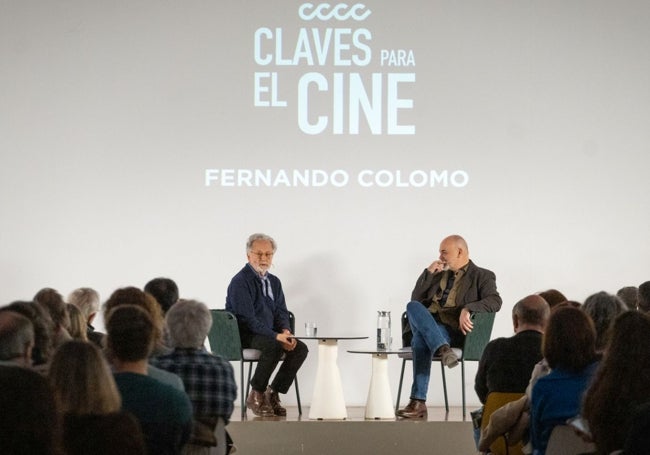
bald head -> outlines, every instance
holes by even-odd
[[[457,271],[466,265],[469,261],[469,255],[467,243],[460,235],[451,235],[442,240],[440,247],[440,259],[447,267],[453,271]]]
[[[550,308],[545,299],[538,295],[530,295],[525,297],[515,304],[512,311],[513,325],[516,332],[527,330],[532,330],[543,331],[550,314]]]

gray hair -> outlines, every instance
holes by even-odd
[[[97,291],[91,288],[83,287],[75,290],[68,296],[68,302],[80,309],[86,320],[93,314],[99,312],[100,297]]]
[[[212,317],[210,312],[206,305],[195,300],[187,300],[181,299],[168,310],[166,317],[166,322],[172,347],[177,348],[198,348],[202,346],[209,331],[212,325]]]
[[[591,318],[595,325],[597,337],[596,342],[596,346],[597,350],[604,350],[608,341],[610,328],[617,316],[627,310],[625,303],[618,297],[603,291],[588,296],[581,308]]]
[[[0,313],[0,360],[10,360],[25,355],[29,347],[34,345],[34,330],[32,322],[26,317],[18,313],[4,309]]]
[[[251,252],[253,243],[256,241],[267,241],[271,243],[274,254],[277,248],[277,244],[273,238],[265,234],[261,233],[256,233],[251,235],[250,235],[247,241],[246,246],[246,251],[247,253]]]

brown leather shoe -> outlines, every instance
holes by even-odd
[[[427,407],[425,402],[420,400],[411,399],[406,407],[397,411],[396,414],[399,417],[407,419],[427,419],[428,415]]]
[[[271,417],[275,415],[273,410],[267,401],[266,396],[264,392],[260,392],[252,388],[246,400],[247,409],[248,407],[256,416],[263,417]]]
[[[442,363],[449,368],[454,368],[459,364],[458,359],[456,355],[449,345],[444,345],[439,348],[438,352],[441,357]]]
[[[285,408],[281,406],[278,392],[273,391],[269,386],[265,393],[268,404],[270,405],[273,411],[275,416],[286,416],[287,413]]]

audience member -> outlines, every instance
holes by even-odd
[[[0,309],[0,365],[13,366],[32,367],[32,362],[31,355],[34,344],[34,330],[31,321],[26,317],[18,313],[12,311],[5,307]]]
[[[110,312],[118,306],[125,305],[135,305],[145,310],[151,318],[154,325],[154,348],[152,354],[153,357],[171,352],[171,350],[162,344],[162,335],[164,331],[164,322],[160,307],[152,296],[135,287],[125,287],[114,291],[104,305],[104,319],[106,320]],[[151,365],[148,365],[148,375],[153,378],[173,386],[179,390],[184,391],[184,386],[181,378],[174,374]]]
[[[650,313],[650,281],[647,281],[638,286],[637,304],[637,309],[646,313]]]
[[[98,346],[103,348],[103,342],[105,334],[96,331],[92,324],[99,310],[100,302],[100,297],[97,291],[91,288],[83,287],[74,290],[68,297],[68,303],[75,305],[80,309],[85,319],[87,338]]]
[[[108,364],[98,347],[93,344],[77,340],[72,340],[59,347],[53,356],[48,373],[48,377],[60,410],[65,414],[105,414],[119,411],[121,407],[121,399]]]
[[[633,417],[641,405],[650,401],[650,340],[650,317],[645,314],[636,311],[623,313],[614,321],[611,340],[592,384],[585,394],[582,416],[587,420],[590,432],[600,454],[607,454],[623,448],[626,436],[632,425]]]
[[[156,333],[155,325],[147,311],[141,307],[133,305],[119,305],[108,313],[106,322],[107,334],[107,346],[115,371],[114,377],[121,396],[123,409],[132,413],[140,423],[149,453],[158,455],[178,454],[189,439],[192,427],[192,404],[186,394],[147,375],[148,360],[154,345]]]
[[[186,391],[193,405],[194,423],[191,442],[194,447],[193,453],[199,453],[202,446],[205,453],[209,453],[209,446],[214,446],[218,443],[213,437],[218,418],[222,418],[226,424],[229,422],[237,395],[237,387],[232,366],[229,361],[209,353],[202,347],[212,324],[212,318],[209,309],[202,303],[192,300],[181,300],[170,308],[166,316],[166,320],[171,342],[174,349],[172,353],[157,358],[152,361],[156,366],[174,373],[182,378]]]
[[[487,345],[480,360],[475,380],[475,390],[482,403],[486,401],[488,394],[492,392],[517,392],[524,393],[529,382],[534,365],[542,360],[542,336],[546,322],[550,314],[550,308],[547,302],[538,295],[529,295],[515,304],[512,311],[512,318],[515,335],[509,338],[499,338],[492,341]]]
[[[32,350],[32,367],[41,372],[45,372],[47,367],[52,350],[52,341],[51,336],[53,324],[48,312],[39,305],[32,301],[16,301],[5,307],[28,318],[32,323],[34,331],[34,347]]]
[[[51,390],[45,378],[36,372],[29,369],[12,366],[0,366],[0,454],[14,455],[62,455],[62,434],[60,416]]]
[[[450,368],[458,365],[458,360],[450,346],[462,343],[462,338],[473,329],[470,314],[474,312],[496,312],[501,308],[502,300],[497,290],[495,274],[489,270],[477,267],[469,258],[468,245],[460,235],[452,235],[442,241],[439,249],[440,257],[427,268],[419,276],[406,309],[412,337],[410,341],[413,355],[413,380],[409,402],[406,407],[397,411],[396,415],[403,418],[422,419],[427,417],[426,400],[429,382],[432,356],[436,354],[441,356],[443,364]]]
[[[143,291],[153,296],[161,308],[163,316],[165,315],[170,308],[179,300],[179,290],[177,284],[172,279],[166,278],[155,278],[146,283]]]
[[[126,412],[121,411],[121,398],[106,360],[95,344],[77,340],[64,343],[58,348],[53,357],[48,374],[49,381],[59,408],[64,416],[64,445],[67,455],[84,455],[90,453],[96,454],[137,455],[146,453],[143,434],[138,423],[133,416]]]
[[[597,363],[597,354],[595,348],[596,333],[593,322],[582,310],[566,305],[553,311],[547,324],[543,338],[543,355],[551,369],[550,373],[537,379],[532,391],[530,435],[534,454],[544,455],[551,432],[556,425],[562,424],[579,413],[581,399],[596,369]]]
[[[568,300],[563,293],[556,289],[547,289],[549,290],[539,292],[538,295],[545,299],[549,305],[551,309],[557,305]]]
[[[617,297],[603,291],[590,295],[580,308],[588,314],[594,323],[596,331],[596,351],[602,353],[606,347],[609,335],[609,330],[613,322],[619,314],[626,310],[625,304]]]
[[[637,310],[637,304],[638,288],[634,286],[625,286],[617,291],[616,295],[625,305],[628,310]]]
[[[68,331],[70,323],[65,303],[60,293],[51,288],[42,288],[34,297],[34,301],[47,311],[53,323],[52,336],[52,343],[54,350],[64,342],[72,339]]]
[[[153,354],[154,356],[168,353],[170,351],[162,344],[162,337],[165,324],[161,309],[153,296],[143,291],[136,287],[130,286],[115,290],[104,304],[104,319],[106,320],[108,313],[117,306],[126,304],[139,306],[145,310],[150,316],[154,325],[154,337],[155,341]]]
[[[532,400],[532,391],[538,379],[548,374],[551,371],[545,358],[534,366],[524,396],[518,400],[510,402],[493,412],[487,426],[483,428],[479,444],[479,450],[488,451],[493,442],[502,435],[507,435],[509,444],[514,445],[520,442],[524,443],[523,452],[528,454],[533,452],[529,434],[530,414],[530,404]],[[571,307],[579,307],[580,303],[566,300],[555,303],[550,309],[551,315],[560,308]]]
[[[254,348],[262,352],[254,374],[250,382],[251,390],[246,403],[255,415],[263,417],[286,415],[286,409],[281,406],[279,394],[286,394],[308,353],[308,348],[303,342],[293,337],[290,328],[289,314],[280,280],[268,272],[277,248],[275,240],[264,234],[253,234],[247,239],[246,250],[248,262],[232,279],[227,291],[226,309],[237,316],[242,344],[245,348]],[[285,357],[272,383],[268,385],[271,376],[284,353]]]
[[[78,307],[73,304],[67,303],[66,307],[70,320],[69,333],[72,339],[84,341],[88,341],[87,332],[86,321],[81,311]]]

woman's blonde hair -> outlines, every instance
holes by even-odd
[[[70,323],[69,333],[73,339],[76,339],[84,341],[88,341],[87,334],[87,327],[86,320],[81,311],[76,305],[68,303],[66,306],[68,313],[69,313]]]
[[[77,340],[73,340],[65,343],[58,348],[53,357],[49,368],[48,377],[56,399],[62,412],[76,415],[87,414],[105,414],[119,411],[121,407],[121,398],[108,364],[98,347],[91,343]]]

